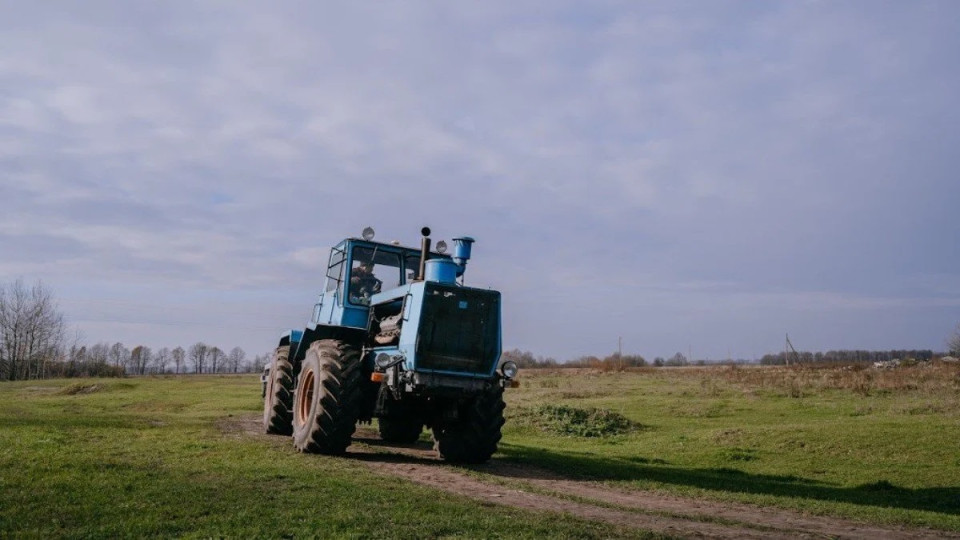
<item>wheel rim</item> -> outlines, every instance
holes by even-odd
[[[301,389],[297,397],[297,418],[300,424],[305,423],[310,414],[311,408],[313,401],[315,385],[315,379],[313,370],[309,370],[301,374],[302,380],[301,385]]]

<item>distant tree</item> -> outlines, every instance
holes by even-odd
[[[189,353],[190,359],[193,364],[195,373],[203,373],[204,365],[209,352],[209,346],[202,342],[196,342],[190,349]]]
[[[0,379],[16,380],[46,377],[46,365],[61,355],[64,339],[64,321],[52,294],[39,282],[29,288],[25,286],[22,280],[18,280],[7,286],[0,287]]]
[[[230,367],[233,373],[237,373],[239,371],[241,363],[245,360],[246,355],[243,349],[239,347],[234,347],[230,352],[227,359]]]
[[[70,347],[67,356],[67,361],[71,370],[75,370],[87,364],[87,348],[84,346],[79,346],[75,344]]]
[[[211,364],[211,373],[217,373],[224,370],[223,361],[225,359],[225,355],[223,351],[218,347],[214,346],[209,349],[208,352]]]
[[[131,350],[130,357],[130,367],[134,374],[143,375],[146,373],[147,367],[152,361],[152,352],[149,347],[138,345]]]
[[[518,349],[511,349],[513,350],[504,351],[501,355],[501,362],[508,361],[514,361],[521,368],[530,368],[535,366],[536,360],[532,353],[528,351],[522,351]]]
[[[647,362],[645,358],[640,355],[623,355],[620,359],[624,367],[639,367],[646,366]]]
[[[266,364],[270,359],[269,355],[263,354],[265,355],[255,355],[250,361],[245,364],[244,371],[247,372],[254,373],[261,372]]]
[[[185,362],[186,352],[182,347],[178,346],[171,352],[171,356],[173,361],[175,365],[175,373],[179,374],[181,372],[181,368]]]
[[[958,324],[954,332],[947,342],[948,349],[951,355],[960,357],[960,324]]]
[[[130,358],[130,351],[120,342],[116,342],[109,348],[109,360],[114,366],[125,370]]]
[[[167,363],[169,362],[171,355],[170,349],[166,347],[163,347],[156,352],[154,356],[154,372],[161,374],[165,373]]]
[[[654,360],[653,365],[656,367],[661,367],[665,365],[665,361],[664,358],[657,356]]]
[[[686,356],[679,352],[678,352],[667,360],[665,365],[670,366],[683,366],[688,365],[688,360]]]
[[[519,368],[534,368],[559,367],[557,362],[553,357],[534,356],[531,352],[518,349],[514,349],[505,351],[501,354],[501,363],[510,360],[516,362]]]
[[[89,347],[87,354],[88,363],[89,362],[106,366],[109,362],[110,346],[108,343],[101,342]]]

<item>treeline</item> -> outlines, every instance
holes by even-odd
[[[244,350],[236,346],[227,353],[220,348],[200,342],[186,350],[182,347],[170,348],[166,347],[153,351],[150,347],[139,345],[130,349],[118,342],[113,344],[99,343],[89,346],[75,344],[66,349],[59,347],[49,350],[47,355],[38,355],[9,362],[0,363],[0,380],[19,380],[66,377],[120,377],[130,375],[206,373],[240,373],[259,372],[269,358],[265,355],[258,355],[248,359]],[[19,366],[21,370],[11,371],[9,366]]]
[[[249,358],[243,348],[235,347],[228,352],[199,341],[187,349],[179,346],[172,349],[165,347],[153,351],[150,347],[140,345],[129,348],[118,342],[113,344],[105,343],[98,343],[89,347],[80,345],[72,345],[58,364],[62,371],[53,376],[103,376],[111,374],[123,375],[171,374],[194,373],[247,373],[260,371],[268,359],[266,355],[259,355]]]
[[[0,380],[22,380],[61,377],[144,375],[170,373],[236,373],[260,371],[268,359],[268,355],[259,355],[249,358],[243,349],[235,347],[227,351],[200,341],[186,349],[179,346],[172,349],[165,347],[155,350],[139,344],[129,349],[121,343],[99,343],[89,346],[81,344],[76,340],[71,344],[66,343],[64,318],[58,309],[51,293],[40,283],[28,287],[20,280],[6,286],[0,286]]]
[[[595,356],[585,356],[565,362],[559,362],[552,357],[534,356],[531,352],[515,349],[502,352],[501,361],[513,360],[521,368],[588,368],[601,369],[606,371],[634,367],[640,367],[648,365],[647,361],[640,355],[622,355],[615,353],[602,358]]]
[[[584,356],[564,362],[560,362],[551,357],[536,356],[531,352],[518,349],[503,351],[501,361],[512,360],[522,368],[590,368],[608,371],[647,366],[658,367],[701,366],[713,364],[757,364],[756,360],[739,359],[735,360],[715,361],[699,360],[691,361],[683,354],[679,352],[668,358],[657,357],[650,363],[641,355],[621,355],[614,353],[604,357],[592,356]],[[797,352],[766,354],[758,362],[763,365],[826,364],[841,364],[845,365],[895,361],[893,360],[925,362],[944,355],[923,348],[922,350],[891,350],[885,351],[841,350],[822,352]],[[950,344],[952,354],[960,354],[960,337],[955,344]]]
[[[939,355],[930,350],[898,350],[878,351],[856,350],[833,350],[825,352],[782,352],[775,354],[766,354],[760,360],[761,365],[818,364],[852,364],[882,362],[897,360],[905,361],[910,359],[918,361],[928,361]]]

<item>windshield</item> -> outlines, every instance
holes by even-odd
[[[353,248],[350,279],[349,298],[351,303],[362,305],[369,305],[371,296],[384,290],[398,287],[401,282],[401,263],[399,254],[367,247],[358,247]]]

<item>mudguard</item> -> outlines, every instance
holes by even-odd
[[[328,339],[335,339],[362,346],[367,334],[367,329],[316,324],[313,328],[309,327],[302,331],[291,331],[291,335],[287,336],[291,346],[292,355],[289,360],[293,363],[295,373],[299,371],[299,367],[310,345],[317,340]],[[283,343],[283,337],[280,342]]]

